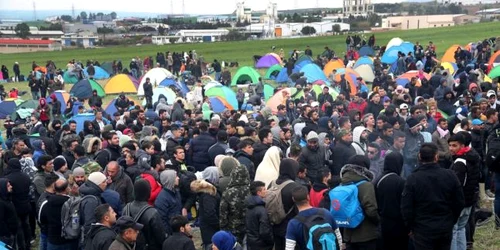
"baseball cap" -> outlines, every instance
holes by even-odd
[[[133,218],[129,216],[121,216],[116,222],[116,226],[121,230],[125,230],[129,228],[131,228],[135,230],[142,230],[143,226],[144,225],[136,222],[135,222]]]
[[[409,108],[408,104],[404,103],[403,103],[398,107],[401,109],[409,109]]]
[[[487,97],[490,98],[492,96],[496,96],[496,94],[494,90],[489,90],[487,93]]]
[[[317,101],[311,103],[311,107],[318,107],[319,106],[319,102],[315,102]]]
[[[482,125],[484,122],[482,120],[478,119],[473,119],[472,121],[472,125]]]

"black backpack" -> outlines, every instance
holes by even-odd
[[[500,172],[500,128],[496,128],[498,129],[493,130],[489,137],[487,141],[486,153],[485,158],[485,163],[489,170],[493,172]]]
[[[146,238],[143,231],[142,231],[138,234],[136,242],[136,249],[142,249],[147,250],[149,246]],[[133,220],[137,223],[138,223],[142,216],[148,209],[152,208],[153,207],[147,204],[142,207],[141,208],[137,214],[133,217]],[[129,202],[123,209],[122,215],[131,217],[130,210],[130,204]]]

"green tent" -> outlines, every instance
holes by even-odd
[[[74,74],[76,75],[71,75],[69,71],[65,71],[63,75],[64,83],[66,83],[73,84],[78,82],[78,79],[75,72]]]
[[[494,68],[489,72],[488,76],[492,79],[499,77],[500,77],[500,66],[498,66]]]
[[[69,93],[78,98],[85,99],[89,99],[92,95],[93,90],[97,91],[97,95],[101,97],[105,97],[105,92],[101,85],[97,82],[91,79],[84,79],[74,84]]]
[[[338,93],[334,88],[330,87],[329,87],[325,85],[319,86],[321,85],[314,84],[312,88],[314,91],[316,95],[316,97],[317,99],[322,92],[325,86],[329,88],[329,92],[332,96],[335,101],[336,97],[337,99]]]
[[[237,71],[235,75],[232,79],[231,86],[235,86],[238,84],[244,84],[248,81],[252,83],[257,83],[260,77],[260,74],[253,68],[248,66],[244,66]]]
[[[36,109],[38,107],[39,103],[37,100],[25,100],[27,101],[22,101],[22,103],[18,104],[16,102],[17,107],[15,108],[20,109],[24,109],[22,108],[29,109]]]
[[[268,84],[265,84],[264,87],[264,96],[266,103],[274,94],[274,92],[275,88]]]
[[[283,67],[281,65],[277,64],[276,64],[272,66],[267,70],[267,71],[265,75],[265,79],[275,79],[276,77],[279,73]]]

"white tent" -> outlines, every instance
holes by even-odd
[[[367,64],[362,64],[355,68],[354,71],[355,71],[362,77],[364,81],[369,82],[373,82],[373,81],[375,77],[373,70],[371,66]]]
[[[392,38],[388,43],[386,47],[386,51],[391,47],[395,46],[399,46],[400,45],[404,42],[401,38],[397,37],[393,38]]]
[[[142,78],[139,85],[137,95],[140,96],[144,96],[143,84],[145,83],[146,79],[146,78],[150,78],[150,82],[153,84],[153,88],[158,85],[166,78],[172,78],[173,74],[169,71],[163,68],[154,68],[150,70],[149,70]]]

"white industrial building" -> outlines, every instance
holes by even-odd
[[[348,15],[359,16],[365,16],[371,13],[374,13],[374,7],[371,2],[371,0],[343,0],[343,12],[344,16],[350,16]]]
[[[275,37],[287,37],[292,36],[301,35],[301,31],[305,26],[309,26],[313,27],[318,35],[329,33],[333,32],[333,25],[339,25],[341,31],[350,31],[350,24],[344,23],[339,23],[332,21],[322,21],[324,22],[302,23],[279,23],[275,24],[271,29],[273,32]],[[265,23],[260,23],[256,24],[252,24],[245,27],[246,31],[253,34],[258,33],[265,34],[269,29],[269,25]]]

